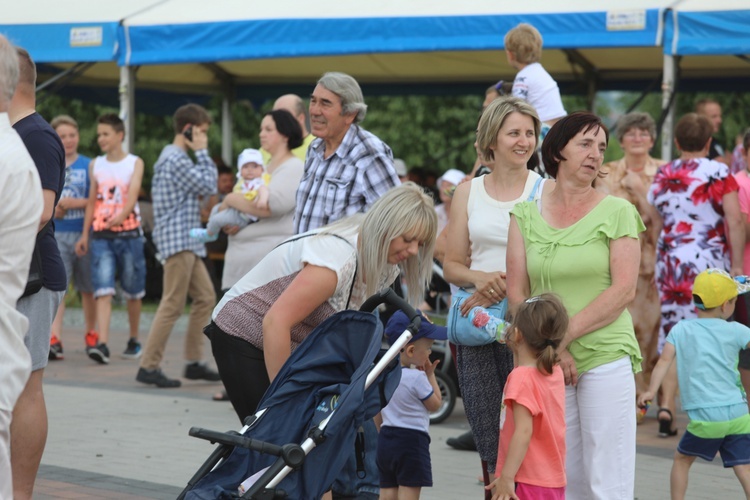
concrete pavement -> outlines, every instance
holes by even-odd
[[[60,499],[64,498],[159,499],[175,498],[189,478],[210,453],[212,445],[186,435],[191,425],[220,430],[237,429],[241,426],[228,403],[211,401],[211,395],[222,388],[220,384],[184,380],[180,389],[159,389],[137,383],[134,379],[138,365],[136,361],[119,359],[118,355],[124,347],[127,337],[124,325],[112,332],[109,344],[113,355],[109,366],[100,366],[87,358],[83,348],[83,330],[74,319],[67,320],[64,334],[65,360],[51,363],[45,373],[45,391],[49,417],[49,435],[34,495],[38,499]],[[444,443],[447,438],[460,434],[468,428],[460,401],[449,420],[431,428],[434,487],[423,491],[422,498],[440,500],[464,498],[482,498],[482,488],[477,479],[481,472],[477,453],[452,450]],[[638,427],[638,449],[636,479],[636,498],[644,500],[669,499],[669,475],[671,460],[678,438],[660,439],[656,437],[657,425],[653,407],[644,424]],[[698,460],[692,468],[687,499],[744,499],[738,482],[731,471],[722,468],[718,458],[711,464]],[[163,368],[171,378],[182,375],[183,328],[175,328],[169,343]],[[684,431],[686,421],[685,414],[678,414],[678,427]],[[147,328],[142,326],[142,338],[146,336]]]

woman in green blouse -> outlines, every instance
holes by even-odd
[[[636,419],[631,407],[635,394],[633,373],[640,371],[641,358],[627,306],[634,297],[638,275],[640,252],[638,233],[646,228],[631,202],[596,191],[592,185],[600,173],[609,133],[599,118],[591,113],[579,112],[563,118],[551,128],[542,145],[542,156],[547,172],[557,181],[554,189],[536,202],[519,203],[512,211],[507,258],[507,284],[511,311],[526,298],[546,292],[556,292],[562,299],[571,318],[568,331],[558,351],[566,382],[566,466],[568,499],[588,498],[633,499]]]

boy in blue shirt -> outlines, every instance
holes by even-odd
[[[68,284],[72,281],[75,285],[76,290],[80,292],[86,327],[86,336],[90,338],[99,336],[95,330],[96,322],[96,306],[92,281],[90,253],[78,257],[75,251],[75,244],[80,238],[84,223],[85,209],[88,202],[90,185],[89,172],[90,158],[78,153],[79,139],[79,129],[77,121],[68,115],[59,115],[49,123],[60,137],[64,148],[66,165],[65,182],[60,199],[55,210],[55,238],[65,268]],[[49,356],[50,360],[64,360],[61,338],[66,301],[62,301],[52,324]]]
[[[738,323],[725,321],[733,314],[738,294],[750,291],[750,285],[739,283],[723,270],[710,268],[696,276],[692,293],[699,318],[682,320],[670,331],[660,358],[652,373],[649,389],[638,397],[638,405],[643,406],[654,397],[669,367],[676,357],[682,408],[687,412],[690,422],[677,448],[671,474],[671,499],[683,499],[687,488],[689,468],[698,456],[710,462],[720,452],[724,467],[732,467],[749,499],[750,497],[750,416],[745,395],[741,387],[737,368],[739,350],[750,348],[750,328]]]

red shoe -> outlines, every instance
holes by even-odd
[[[48,356],[48,360],[60,360],[64,359],[62,343],[58,337],[52,334],[50,341],[50,348]]]
[[[97,332],[93,330],[91,330],[86,333],[85,338],[85,342],[86,348],[91,348],[96,347],[99,341],[99,336]]]

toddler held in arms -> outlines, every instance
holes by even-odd
[[[224,200],[213,208],[206,228],[191,228],[190,236],[204,242],[212,242],[217,240],[219,233],[224,226],[238,226],[242,228],[253,222],[257,222],[258,218],[229,206],[232,197],[240,197],[256,204],[260,208],[267,208],[269,197],[268,185],[271,176],[265,172],[262,156],[259,150],[247,148],[240,153],[237,163],[239,167],[238,181],[234,187],[233,192],[226,196]]]

